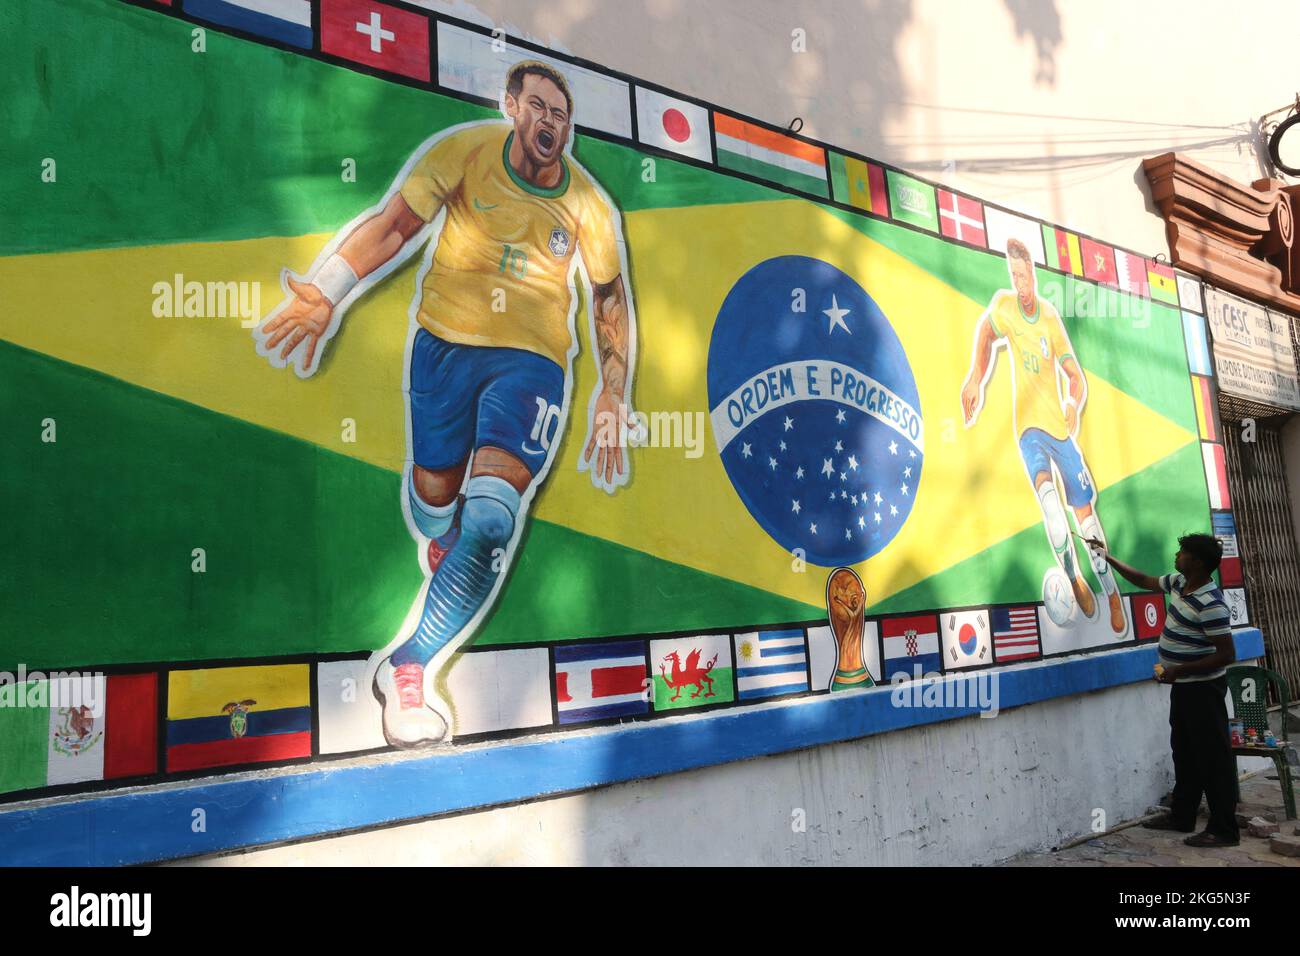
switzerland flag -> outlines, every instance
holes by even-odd
[[[321,46],[322,52],[364,64],[385,71],[424,81],[430,80],[429,19],[423,15],[369,0],[321,0]]]

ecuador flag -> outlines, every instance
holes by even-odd
[[[166,737],[167,771],[172,772],[210,767],[282,760],[311,755],[311,720],[308,664],[174,670],[169,674]]]

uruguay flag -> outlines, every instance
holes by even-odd
[[[304,49],[312,48],[311,6],[308,0],[184,0],[184,11],[205,20]]]

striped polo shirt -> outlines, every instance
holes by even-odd
[[[1158,643],[1158,654],[1162,663],[1173,664],[1194,661],[1214,653],[1213,638],[1231,635],[1229,610],[1222,592],[1212,580],[1184,597],[1180,590],[1186,579],[1181,573],[1165,574],[1159,578],[1159,586],[1167,595],[1166,623]],[[1212,680],[1225,674],[1225,667],[1214,671],[1180,678],[1176,682],[1190,682]]]

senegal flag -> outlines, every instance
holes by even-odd
[[[10,92],[7,161],[27,164],[0,180],[8,227],[0,237],[0,415],[10,453],[0,477],[8,545],[0,553],[0,665],[213,661],[379,649],[403,632],[424,581],[421,548],[405,522],[409,350],[423,258],[414,256],[355,301],[313,376],[304,380],[258,356],[250,328],[282,301],[281,270],[304,274],[341,228],[382,199],[423,142],[462,123],[506,120],[496,110],[209,30],[205,55],[191,53],[190,24],[143,7],[89,0],[18,7],[0,41],[7,62],[42,63],[42,84]],[[1006,351],[996,352],[978,420],[966,427],[961,395],[981,314],[1011,281],[1004,256],[763,186],[757,158],[824,191],[825,168],[757,127],[737,121],[728,134],[743,177],[657,156],[652,177],[635,147],[577,135],[570,154],[618,211],[635,331],[631,407],[644,416],[646,442],[629,450],[630,483],[607,495],[578,469],[597,372],[584,277],[575,276],[577,349],[552,426],[550,470],[534,490],[500,588],[472,637],[479,646],[628,636],[709,635],[662,651],[653,674],[693,692],[716,654],[697,704],[735,697],[734,660],[718,633],[825,619],[826,576],[835,566],[853,566],[866,586],[869,615],[1037,601],[1053,557],[1013,423],[1016,375]],[[1057,307],[1087,387],[1076,439],[1111,547],[1139,566],[1164,567],[1169,526],[1192,527],[1208,508],[1179,312],[1153,302],[1145,321],[1119,321],[1126,297],[1074,277],[1075,245],[1065,238],[1071,265],[1037,272],[1038,294]],[[879,169],[839,157],[831,170],[838,200],[878,212],[889,196]],[[243,690],[172,715],[236,739],[224,704],[262,698]],[[896,177],[891,201],[930,221],[923,183]],[[502,283],[526,279],[525,261],[503,250]],[[540,255],[567,255],[572,237],[558,225]]]

